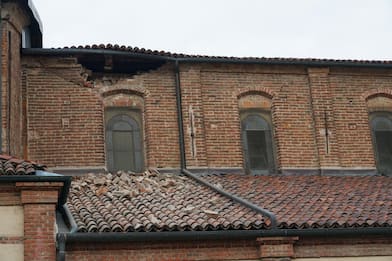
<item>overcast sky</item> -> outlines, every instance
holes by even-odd
[[[33,0],[40,15],[43,25],[44,47],[60,47],[78,45],[109,43],[135,47],[181,53],[246,57],[279,57],[353,59],[365,59],[392,60],[392,0],[240,0],[70,0]]]

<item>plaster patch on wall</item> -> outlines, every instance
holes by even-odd
[[[22,244],[0,244],[0,260],[24,261],[24,245]]]
[[[11,236],[23,236],[24,234],[24,218],[23,207],[21,206],[1,206],[0,209],[0,237]],[[4,259],[0,258],[0,260],[14,260],[12,259]]]

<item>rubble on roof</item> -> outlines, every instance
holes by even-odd
[[[165,174],[152,169],[140,174],[121,172],[113,174],[90,174],[73,178],[67,204],[78,226],[78,232],[93,232],[178,231],[190,230],[194,231],[244,229],[259,229],[268,226],[269,220],[265,221],[263,216],[229,199],[185,176],[177,174]]]
[[[162,196],[167,193],[171,193],[176,189],[184,187],[187,189],[188,185],[185,177],[179,175],[169,174],[161,174],[157,171],[152,169],[140,174],[135,173],[119,172],[115,174],[107,173],[109,174],[87,174],[86,176],[78,177],[74,177],[73,182],[72,189],[74,193],[79,193],[76,191],[93,191],[98,196],[104,195],[110,198],[117,197],[121,199],[122,197],[132,198],[145,193],[151,193],[153,192]]]

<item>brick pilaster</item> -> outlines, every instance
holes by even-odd
[[[56,259],[56,253],[55,238],[56,228],[55,211],[60,189],[64,184],[60,182],[17,182],[15,186],[21,190],[21,199],[24,209],[24,234],[25,238],[24,245],[24,261],[52,261]]]
[[[320,169],[340,166],[338,148],[334,118],[333,105],[329,81],[329,68],[308,68],[309,85],[312,105],[315,134],[319,158]]]

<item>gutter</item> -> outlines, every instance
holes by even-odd
[[[271,65],[291,65],[310,66],[321,67],[325,66],[348,67],[377,68],[392,68],[392,62],[372,61],[334,60],[324,59],[326,60],[318,59],[293,59],[285,58],[281,59],[277,58],[241,58],[219,57],[181,57],[181,54],[176,57],[174,53],[172,56],[158,53],[158,54],[139,53],[125,50],[115,50],[99,48],[96,49],[76,48],[50,49],[48,48],[26,48],[22,50],[22,54],[27,55],[70,55],[91,54],[108,55],[128,57],[150,60],[166,62],[199,63],[212,63],[235,64],[248,64]]]
[[[63,204],[62,207],[61,212],[67,217],[69,224],[71,228],[71,231],[70,229],[69,233],[73,233],[77,232],[78,228],[77,224],[70,211],[66,204]]]
[[[176,240],[180,241],[187,240],[209,240],[232,239],[242,239],[262,237],[274,237],[297,236],[318,236],[322,237],[331,236],[361,236],[392,235],[392,228],[388,227],[367,227],[363,228],[339,228],[301,229],[284,229],[262,230],[238,230],[204,231],[186,231],[164,232],[142,232],[120,233],[115,232],[95,233],[61,233],[57,235],[57,240],[63,237],[67,243],[78,243],[82,242],[86,243],[129,242],[145,241],[152,242],[158,242],[172,240]]]

